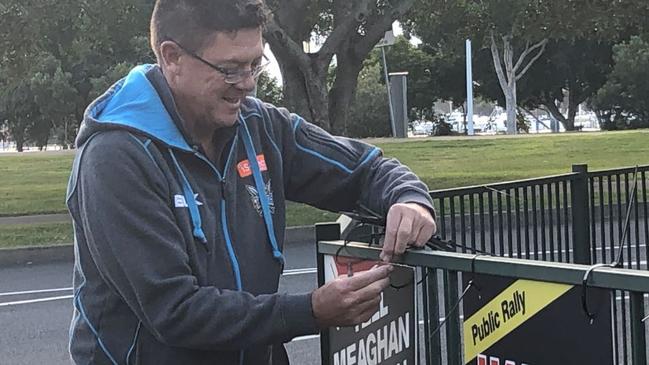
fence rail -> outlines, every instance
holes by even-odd
[[[641,349],[629,346],[629,337],[645,333],[644,324],[639,325],[638,316],[648,304],[641,292],[647,292],[646,272],[649,268],[647,249],[649,238],[649,198],[647,189],[649,165],[588,172],[588,165],[573,165],[570,173],[523,180],[430,191],[437,212],[440,237],[454,241],[462,247],[457,254],[434,253],[407,256],[414,264],[425,266],[431,256],[447,265],[440,284],[444,289],[443,298],[437,302],[437,276],[429,275],[431,282],[423,288],[425,305],[431,313],[442,315],[440,305],[448,306],[458,299],[458,271],[467,271],[467,256],[463,254],[479,251],[501,258],[478,258],[481,268],[488,271],[492,261],[518,271],[517,261],[506,261],[513,258],[537,260],[536,264],[525,260],[523,266],[527,268],[537,267],[550,268],[562,282],[570,279],[573,285],[584,268],[572,264],[611,263],[620,255],[620,267],[644,271],[634,272],[615,270],[609,271],[639,284],[631,288],[629,283],[615,282],[612,301],[614,347],[616,364],[646,364],[630,359],[641,359],[639,352],[645,353],[646,346]],[[446,338],[455,338],[459,332],[459,319],[451,319],[446,330]],[[595,286],[608,271],[602,270],[595,273],[592,279]],[[459,353],[457,345],[451,341],[447,345],[448,353]],[[622,245],[628,211],[629,215],[628,233]],[[460,364],[458,358],[448,358],[446,364]],[[572,271],[560,271],[561,265],[571,265]],[[429,357],[427,363],[442,363]]]
[[[457,272],[494,275],[573,285],[581,285],[584,276],[592,266],[586,265],[538,261],[504,257],[480,256],[468,254],[421,250],[408,252],[399,259],[397,263],[418,267],[427,270],[426,281],[424,288],[424,330],[422,335],[426,344],[426,364],[464,364],[461,345],[462,341],[461,323],[458,312],[447,320],[446,331],[445,352],[441,351],[442,343],[440,336],[428,336],[439,323],[440,310],[437,286],[437,270],[442,270],[445,283],[446,292],[443,299],[445,308],[450,308],[455,301],[459,300],[457,290],[458,285]],[[609,268],[599,268],[590,275],[589,286],[630,292],[631,312],[630,320],[632,324],[630,333],[631,341],[627,344],[632,364],[646,364],[646,330],[642,320],[645,312],[644,305],[644,293],[649,293],[649,271]],[[319,226],[316,232],[319,255],[337,255],[341,253],[341,246],[345,245],[343,255],[370,260],[379,260],[380,249],[363,243],[350,243],[339,239],[333,240],[336,230],[340,231],[339,224]],[[455,288],[453,296],[449,295],[449,288]],[[331,241],[321,240],[328,237]]]

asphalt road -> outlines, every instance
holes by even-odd
[[[20,365],[27,364],[70,364],[68,353],[68,330],[72,314],[72,262],[67,262],[39,265],[29,265],[0,268],[0,364]],[[288,245],[286,250],[287,266],[280,282],[280,292],[299,293],[313,290],[317,285],[315,269],[315,247],[313,243],[302,242]],[[293,364],[320,364],[319,336],[308,336],[301,338],[297,338],[286,346]]]

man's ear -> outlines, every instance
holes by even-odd
[[[180,47],[176,43],[172,41],[165,41],[160,44],[160,66],[165,70],[175,74],[179,73],[180,67],[180,61],[184,53]]]

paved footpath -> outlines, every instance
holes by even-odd
[[[0,226],[5,225],[35,224],[52,223],[64,223],[71,222],[71,219],[68,213],[61,214],[55,214],[33,215],[22,216],[4,217],[0,217]]]

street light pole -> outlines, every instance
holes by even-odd
[[[395,124],[394,115],[393,105],[391,93],[390,83],[385,52],[385,45],[380,46],[382,53],[383,65],[385,78],[386,86],[388,97],[389,108],[392,136],[396,138],[396,128]]]
[[[467,87],[467,113],[468,135],[473,136],[474,134],[473,107],[473,87],[472,64],[472,49],[471,40],[467,38],[466,43],[466,65]]]

